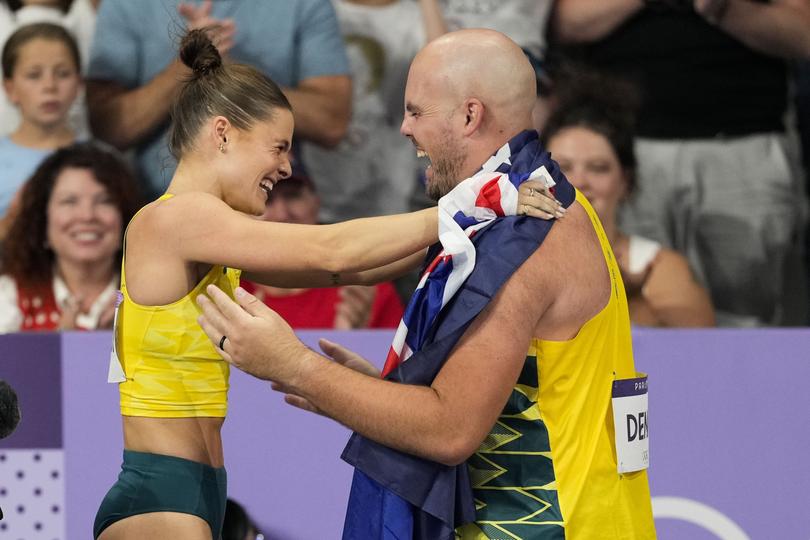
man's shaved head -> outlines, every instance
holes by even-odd
[[[502,33],[486,29],[467,29],[446,34],[428,44],[414,59],[411,70],[419,70],[421,75],[428,75],[459,101],[472,97],[480,99],[489,110],[498,126],[506,128],[516,124],[522,129],[530,127],[531,114],[536,100],[536,75],[526,55],[518,45]]]
[[[415,58],[411,66],[405,93],[405,112],[401,132],[412,140],[420,155],[426,155],[432,162],[426,173],[428,195],[433,198],[441,197],[479,169],[487,159],[509,140],[524,130],[532,128],[532,111],[536,98],[536,82],[534,70],[522,50],[510,39],[497,31],[481,29],[469,29],[446,34],[428,44]]]

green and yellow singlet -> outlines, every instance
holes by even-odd
[[[613,380],[635,377],[628,309],[620,272],[601,224],[587,200],[577,192],[577,199],[587,212],[601,243],[613,290],[608,304],[582,327],[575,338],[561,342],[535,340],[531,342],[523,370],[498,421],[478,450],[468,461],[476,504],[476,521],[457,530],[457,537],[464,540],[548,540],[553,539],[644,540],[656,538],[646,471],[624,474],[617,472],[611,397]]]

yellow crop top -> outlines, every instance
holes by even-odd
[[[182,417],[225,417],[227,409],[227,393],[229,386],[229,365],[224,361],[196,321],[201,312],[194,299],[210,284],[216,285],[232,297],[239,282],[240,271],[215,265],[189,293],[172,304],[157,306],[146,306],[135,303],[128,295],[124,262],[122,260],[121,279],[121,292],[123,297],[118,309],[115,331],[116,349],[126,380],[119,384],[121,415],[128,416],[173,418]],[[170,198],[172,194],[165,194],[159,200]]]

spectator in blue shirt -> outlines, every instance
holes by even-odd
[[[344,135],[350,114],[351,83],[342,40],[333,8],[328,0],[250,0],[190,3],[173,0],[104,0],[99,9],[95,36],[88,72],[88,104],[91,126],[96,135],[122,149],[136,148],[136,167],[150,197],[163,192],[175,167],[166,143],[170,103],[189,71],[177,57],[175,40],[188,29],[206,28],[223,56],[255,67],[280,84],[294,109],[297,136],[328,147],[336,145]]]

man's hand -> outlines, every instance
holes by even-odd
[[[323,338],[319,339],[319,346],[325,355],[333,360],[337,363],[358,372],[374,378],[379,378],[381,373],[380,370],[367,360],[358,354],[338,344]]]
[[[206,29],[208,36],[223,58],[225,57],[234,44],[236,30],[234,21],[231,19],[218,19],[211,16],[212,0],[207,0],[198,6],[191,3],[181,3],[178,7],[178,13],[187,20],[187,30],[202,29]]]
[[[288,324],[276,313],[255,297],[240,287],[235,290],[238,305],[216,286],[210,284],[206,290],[208,297],[199,294],[196,301],[203,311],[198,322],[224,359],[238,368],[258,378],[290,384],[295,381],[302,366],[300,362],[308,356],[309,350],[298,339]]]
[[[380,371],[366,359],[354,352],[340,345],[322,338],[319,341],[319,346],[326,356],[330,358],[337,363],[354,370],[374,378],[380,378]],[[294,393],[288,386],[274,381],[271,386],[274,390],[285,393],[285,401],[289,404],[302,409],[318,414],[323,413],[307,399]]]

